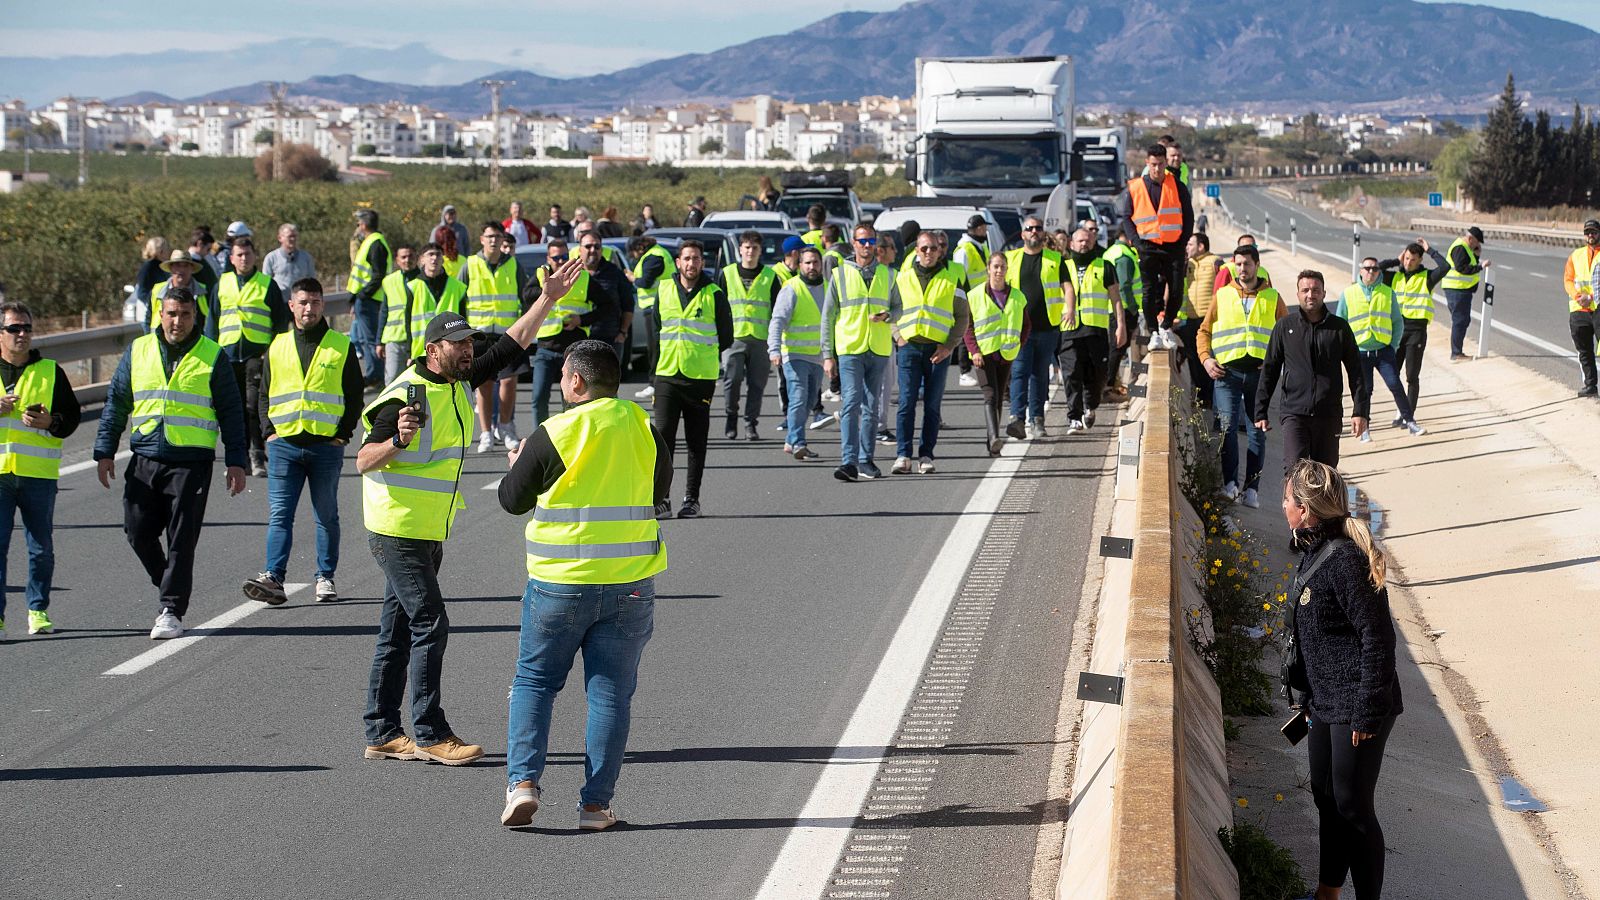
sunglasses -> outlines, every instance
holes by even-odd
[[[861,238],[855,238],[855,242],[860,245],[869,246],[875,245],[877,242],[876,238]]]
[[[1044,229],[1042,225],[1027,225],[1023,227],[1022,231],[1027,232],[1043,231]]]
[[[3,330],[10,334],[16,335],[28,333],[32,333],[34,328],[33,324],[21,323],[4,325]]]
[[[1379,267],[1375,266],[1370,266],[1364,265],[1360,267],[1360,271],[1377,271]]]
[[[568,261],[569,256],[563,256],[551,255],[548,260],[552,266],[562,264]]]

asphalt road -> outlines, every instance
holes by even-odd
[[[1483,258],[1493,261],[1496,290],[1490,351],[1576,389],[1581,383],[1567,326],[1567,300],[1561,280],[1569,250],[1552,246],[1498,240],[1486,243]],[[1263,236],[1268,215],[1274,241],[1288,242],[1291,217],[1296,225],[1300,250],[1327,261],[1330,294],[1350,283],[1349,269],[1352,241],[1352,224],[1269,194],[1264,187],[1224,187],[1222,199],[1242,227],[1248,215],[1252,232]],[[1361,253],[1382,259],[1397,257],[1405,244],[1421,236],[1443,254],[1460,234],[1379,230],[1362,229]],[[1468,336],[1478,339],[1484,292],[1480,286],[1474,301],[1474,323]],[[1437,319],[1448,322],[1448,313],[1440,292],[1436,291]],[[1270,247],[1263,255],[1263,265],[1273,271]]]
[[[353,460],[341,489],[344,532],[339,604],[314,604],[303,587],[281,608],[262,608],[130,674],[105,675],[161,645],[148,639],[155,597],[121,534],[121,489],[102,490],[89,467],[63,476],[57,507],[56,636],[28,638],[21,587],[26,564],[20,528],[10,547],[9,629],[0,645],[0,790],[8,826],[0,831],[0,896],[38,898],[288,896],[754,897],[794,836],[809,828],[836,852],[793,856],[831,892],[874,839],[892,839],[887,893],[902,896],[1026,896],[1039,826],[1060,813],[1045,801],[1056,713],[1110,429],[1013,448],[997,463],[982,452],[976,390],[951,386],[937,474],[844,486],[831,478],[837,431],[815,443],[825,461],[796,464],[780,453],[771,395],[762,443],[713,441],[703,497],[707,518],[667,525],[671,568],[660,578],[655,634],[646,654],[616,809],[629,824],[601,834],[576,833],[575,795],[582,778],[583,694],[576,674],[558,702],[543,806],[531,830],[501,829],[507,691],[516,652],[524,523],[501,512],[490,487],[504,469],[503,455],[469,456],[463,486],[469,504],[448,544],[442,576],[453,625],[444,678],[445,706],[458,733],[489,748],[482,763],[460,770],[417,762],[363,761],[360,719],[383,585],[365,543]],[[219,473],[202,539],[190,628],[245,604],[237,585],[261,569],[267,501],[261,480],[235,499],[222,492]],[[806,819],[826,779],[874,772],[871,789],[841,817]],[[288,582],[310,582],[313,532],[308,504],[302,504]],[[909,705],[865,696],[886,675],[916,675]],[[67,464],[87,460],[93,422],[68,442]],[[889,738],[864,747],[840,740],[880,725]],[[964,534],[975,544],[975,566],[957,551]]]

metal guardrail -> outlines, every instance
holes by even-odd
[[[1575,247],[1582,242],[1581,229],[1563,230],[1522,226],[1487,224],[1467,221],[1424,218],[1413,218],[1410,223],[1411,229],[1426,229],[1450,232],[1461,232],[1469,225],[1477,225],[1485,234],[1485,238],[1498,237],[1535,243]]]
[[[81,404],[104,402],[109,382],[109,373],[105,372],[102,361],[104,357],[121,355],[134,340],[149,331],[142,323],[134,321],[77,330],[38,335],[33,342],[33,347],[46,357],[58,362],[88,362],[89,372],[88,383],[75,387],[75,392]],[[349,314],[351,294],[342,291],[325,295],[325,315],[331,317]]]

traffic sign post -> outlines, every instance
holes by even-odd
[[[1431,192],[1428,196],[1428,205],[1431,207],[1443,207],[1443,194],[1440,192]]]
[[[1270,223],[1270,213],[1264,213],[1264,240],[1271,240]]]
[[[1353,222],[1353,229],[1351,259],[1351,277],[1352,281],[1358,280],[1359,276],[1359,268],[1361,256],[1360,246],[1361,242],[1361,231],[1360,222]]]
[[[1220,185],[1215,183],[1206,184],[1205,191],[1206,198],[1215,200],[1220,198]]]
[[[1483,358],[1487,353],[1487,340],[1492,326],[1495,292],[1493,268],[1484,268],[1482,272],[1483,276],[1484,295],[1477,349],[1473,359]]]
[[[1290,223],[1291,249],[1291,255],[1298,255],[1296,219],[1291,216]]]

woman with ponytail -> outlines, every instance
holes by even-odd
[[[1375,900],[1380,896],[1385,862],[1384,837],[1375,813],[1374,796],[1385,745],[1402,704],[1395,666],[1396,639],[1385,586],[1385,563],[1366,524],[1350,516],[1345,483],[1333,467],[1303,459],[1292,468],[1284,488],[1283,507],[1296,546],[1303,551],[1294,591],[1287,600],[1293,607],[1293,639],[1299,646],[1304,668],[1305,713],[1308,721],[1310,779],[1320,821],[1320,865],[1316,900],[1335,900],[1349,873],[1358,900]]]

